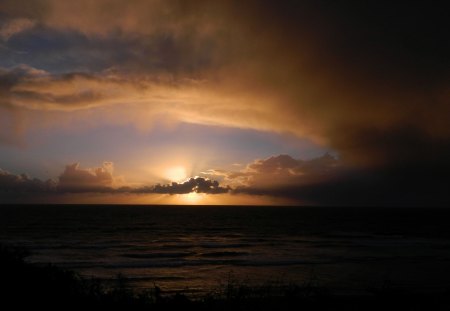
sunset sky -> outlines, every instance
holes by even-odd
[[[414,1],[404,5],[383,1],[267,1],[84,0],[0,0],[0,203],[263,204],[344,205],[449,205],[450,141],[450,48],[448,11],[436,4]]]

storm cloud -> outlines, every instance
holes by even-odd
[[[238,171],[216,170],[212,169],[202,173],[208,176],[214,177],[231,186],[230,193],[235,195],[244,194],[286,198],[303,205],[354,205],[397,206],[401,205],[410,206],[447,206],[450,202],[447,195],[448,175],[445,167],[443,167],[444,159],[428,158],[429,162],[422,162],[420,166],[410,156],[404,155],[403,162],[398,157],[395,165],[365,168],[348,166],[345,162],[335,156],[325,154],[320,157],[307,160],[295,159],[288,155],[273,156],[265,159],[258,159],[246,165],[244,169]]]
[[[35,23],[9,32],[11,46],[22,36],[30,35],[38,30],[50,37],[67,38],[65,46],[53,46],[54,53],[78,49],[73,57],[80,57],[86,64],[99,55],[108,60],[101,68],[84,68],[74,65],[71,73],[75,74],[70,83],[64,84],[67,76],[55,76],[39,81],[27,79],[27,84],[19,83],[6,95],[14,97],[13,106],[37,109],[71,110],[117,103],[134,103],[162,112],[151,100],[162,93],[147,90],[157,82],[172,93],[165,101],[178,101],[172,113],[180,120],[289,132],[313,138],[352,158],[365,163],[375,161],[370,150],[348,146],[360,132],[375,131],[389,132],[401,127],[408,127],[436,139],[449,139],[447,123],[449,114],[449,43],[444,39],[449,20],[438,6],[411,3],[406,6],[376,2],[332,4],[326,1],[286,1],[282,3],[248,1],[244,4],[231,1],[199,1],[184,3],[173,1],[117,1],[78,1],[74,4],[57,1],[36,1],[33,11],[18,1],[6,1],[2,8],[2,15],[9,20],[27,19]],[[36,67],[44,62],[48,51],[35,59],[20,59]],[[35,36],[34,52],[51,43]],[[116,80],[127,90],[112,91]],[[142,88],[128,86],[138,80],[144,81]],[[76,76],[78,71],[90,72],[91,76]],[[186,85],[196,80],[196,86],[186,91]],[[107,69],[115,68],[115,81]],[[63,58],[61,65],[69,61]],[[81,12],[74,17],[73,11]]]
[[[284,186],[299,189],[297,172],[314,175],[325,188],[332,184],[338,189],[347,184],[349,189],[360,184],[358,177],[368,182],[368,189],[376,188],[391,193],[391,188],[401,189],[399,197],[409,197],[408,193],[426,193],[420,202],[439,201],[442,196],[441,185],[449,185],[445,178],[450,172],[450,75],[450,41],[446,39],[450,21],[442,4],[411,2],[406,5],[383,1],[332,3],[328,1],[189,1],[68,1],[42,0],[29,2],[4,0],[0,10],[2,47],[0,53],[2,59],[0,75],[1,111],[0,142],[11,143],[16,135],[34,126],[70,119],[69,113],[83,113],[93,119],[92,126],[105,122],[146,127],[162,116],[184,122],[245,128],[282,133],[288,132],[300,137],[306,137],[339,154],[340,175],[342,183],[332,182],[317,171],[310,172],[286,158],[272,160],[283,175]],[[269,162],[253,163],[253,171],[264,170],[267,176],[273,176]],[[57,113],[58,117],[39,123],[34,115]],[[253,178],[250,171],[234,173],[247,183]]]

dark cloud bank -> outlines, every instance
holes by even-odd
[[[64,171],[59,177],[57,182],[51,180],[43,181],[39,179],[32,179],[24,174],[16,175],[0,169],[0,195],[15,194],[53,194],[76,193],[113,193],[158,194],[185,194],[193,192],[199,193],[216,194],[226,193],[232,190],[228,187],[221,187],[217,181],[201,177],[190,178],[184,182],[180,183],[174,182],[164,185],[158,184],[151,186],[130,187],[128,186],[115,186],[116,178],[113,174],[113,164],[110,162],[105,162],[102,167],[91,169],[84,169],[80,168],[78,163],[67,165]]]
[[[191,178],[182,183],[158,184],[150,186],[116,186],[118,178],[113,175],[113,164],[107,161],[100,167],[93,169],[81,169],[78,164],[67,165],[64,171],[59,177],[58,181],[33,179],[24,174],[16,175],[0,170],[0,199],[25,198],[29,201],[36,195],[50,195],[92,193],[115,194],[185,194],[189,193],[222,194],[227,193],[233,195],[241,194],[284,198],[302,205],[369,205],[392,206],[416,206],[431,205],[446,206],[449,202],[446,195],[448,191],[446,184],[447,175],[440,168],[432,165],[416,166],[413,173],[409,163],[390,168],[361,170],[347,167],[343,162],[328,154],[321,157],[309,160],[299,160],[286,155],[275,156],[248,164],[244,170],[238,171],[211,170],[204,173],[222,180],[223,184],[230,184],[234,186],[221,186],[218,181],[202,177]],[[425,181],[420,178],[428,177]]]

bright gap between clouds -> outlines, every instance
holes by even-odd
[[[173,166],[166,169],[164,174],[165,176],[164,177],[173,182],[182,182],[187,179],[188,176],[186,168],[184,166],[178,165],[180,166]]]

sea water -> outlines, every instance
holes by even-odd
[[[152,288],[155,284],[167,292],[180,291],[195,293],[209,292],[231,281],[249,284],[314,284],[338,291],[368,291],[386,286],[411,290],[432,290],[450,288],[450,209],[437,208],[313,207],[218,206],[139,206],[117,205],[31,205],[27,206],[0,206],[0,243],[28,248],[32,252],[27,261],[39,264],[52,264],[74,270],[84,276],[113,281],[120,274],[130,286],[136,289]]]

